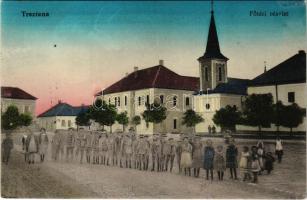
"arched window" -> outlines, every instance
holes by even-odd
[[[125,106],[127,106],[127,97],[126,95],[124,99],[126,100],[124,100],[125,102]]]
[[[173,106],[176,106],[177,104],[177,96],[174,96],[173,99]]]
[[[111,103],[111,99],[109,97],[108,101],[110,105]]]
[[[120,106],[120,97],[118,97],[118,106]]]
[[[141,97],[139,95],[138,100],[138,105],[141,106]]]
[[[164,96],[162,95],[160,95],[160,103],[163,104],[164,102]]]
[[[218,69],[218,77],[219,81],[222,81],[222,68],[220,66]]]
[[[173,129],[177,129],[177,119],[174,119],[173,122]]]

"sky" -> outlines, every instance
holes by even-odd
[[[135,65],[141,69],[157,65],[160,59],[164,60],[164,65],[179,74],[189,76],[199,76],[199,65],[197,59],[204,54],[208,32],[210,16],[210,1],[167,1],[147,2],[119,1],[113,2],[95,1],[91,2],[75,1],[66,1],[62,2],[52,1],[1,1],[1,84],[5,86],[14,86],[19,87],[38,98],[37,102],[36,115],[54,105],[60,100],[74,105],[91,104],[95,93],[103,89],[122,78],[128,72],[132,72]],[[251,79],[264,72],[264,61],[269,69],[297,53],[300,49],[305,50],[306,30],[306,10],[304,1],[215,1],[214,6],[214,12],[221,51],[228,59],[228,76],[233,77]],[[48,12],[50,17],[23,17],[22,11],[31,12]],[[267,16],[250,16],[250,11],[266,11]],[[268,16],[270,12],[288,12],[290,16]]]

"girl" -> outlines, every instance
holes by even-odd
[[[249,171],[249,165],[250,157],[249,148],[246,146],[243,147],[243,152],[241,154],[240,163],[239,165],[241,169],[244,174],[244,176],[243,181],[250,180],[251,178]]]
[[[275,154],[276,154],[278,159],[278,163],[281,163],[283,154],[283,148],[281,139],[278,137],[277,136],[275,150]]]
[[[192,151],[192,146],[189,142],[188,137],[185,137],[183,141],[182,147],[181,162],[181,167],[184,168],[185,175],[187,175],[187,171],[190,177],[191,176],[191,172],[190,170],[192,163],[192,159],[191,155]]]
[[[214,166],[215,170],[216,170],[218,175],[218,179],[222,181],[223,180],[224,172],[226,168],[225,159],[223,153],[223,146],[219,145],[218,147],[217,145],[217,151],[215,155]]]
[[[212,146],[212,142],[209,138],[209,140],[207,140],[206,144],[207,146],[205,147],[204,154],[204,168],[206,171],[206,178],[208,181],[209,177],[209,170],[210,172],[211,180],[213,180],[213,165],[215,152],[213,147]]]
[[[47,137],[46,131],[43,127],[41,130],[39,141],[39,152],[41,160],[41,162],[43,162],[45,158],[45,155],[47,151],[49,142],[48,135]]]
[[[263,143],[258,143],[257,147],[258,147],[257,151],[259,162],[260,167],[261,171],[260,169],[259,174],[260,176],[261,174],[264,169],[264,158],[263,160],[264,156],[264,152]]]
[[[257,147],[255,146],[253,146],[252,149],[252,153],[251,157],[252,159],[251,168],[253,175],[253,181],[251,182],[255,183],[258,183],[258,174],[261,169],[260,167],[258,155],[257,151]]]
[[[200,140],[200,138],[198,135],[195,139],[195,140],[193,144],[193,158],[192,165],[194,169],[194,177],[199,177],[200,168],[202,167],[202,157],[203,145]]]
[[[229,144],[226,151],[226,168],[228,168],[230,169],[231,179],[233,179],[237,180],[237,174],[236,170],[237,166],[237,158],[238,152],[237,148],[234,143],[234,140],[232,139],[230,139]]]

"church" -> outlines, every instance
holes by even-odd
[[[228,68],[227,61],[229,60],[221,51],[215,21],[213,7],[212,9],[205,53],[198,58],[199,66],[199,77],[192,77],[180,75],[164,66],[163,60],[160,60],[158,65],[143,69],[134,68],[134,71],[95,95],[108,103],[115,105],[119,113],[126,111],[130,120],[135,116],[141,117],[141,124],[136,127],[129,123],[128,128],[132,127],[136,128],[136,133],[147,134],[152,134],[157,132],[176,133],[187,133],[192,131],[192,129],[182,125],[182,121],[183,113],[189,109],[193,109],[204,118],[204,122],[198,124],[195,128],[196,133],[203,133],[208,132],[208,126],[215,126],[218,133],[221,129],[213,123],[212,119],[216,111],[228,105],[235,106],[240,110],[246,95],[254,93],[273,93],[273,91],[266,89],[268,84],[257,84],[260,80],[265,79],[274,80],[274,76],[282,74],[285,68],[289,69],[295,67],[297,71],[294,81],[288,83],[287,80],[279,84],[290,84],[280,91],[289,92],[292,96],[294,90],[300,89],[303,92],[306,84],[306,55],[304,51],[300,51],[294,58],[289,58],[292,62],[281,63],[284,67],[277,66],[251,80],[228,77]],[[142,117],[142,114],[146,109],[145,103],[152,103],[158,99],[167,109],[167,118],[160,124],[146,123]],[[299,106],[306,108],[306,103],[305,95],[298,92],[297,98]],[[122,129],[122,125],[115,123],[112,128],[113,130]],[[241,126],[236,128],[240,130],[252,130],[254,128]],[[297,131],[305,131],[304,123]],[[300,85],[292,87],[291,83]],[[272,70],[276,75],[270,75]],[[268,129],[273,131],[275,127]],[[269,83],[275,85],[280,83]],[[281,76],[286,79],[289,77]],[[267,78],[258,78],[263,76]]]

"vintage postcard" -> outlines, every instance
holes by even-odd
[[[306,199],[306,1],[93,1],[17,1],[1,1],[1,198],[19,198],[144,199]]]

